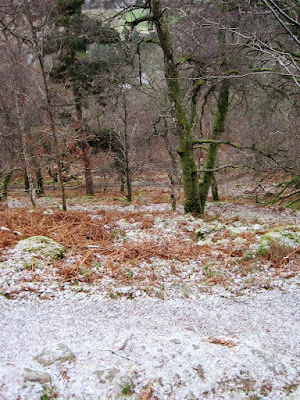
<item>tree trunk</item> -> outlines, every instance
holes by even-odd
[[[184,204],[184,208],[186,213],[193,213],[200,214],[201,208],[200,209],[199,192],[197,172],[197,168],[193,152],[193,139],[191,134],[180,141],[183,143],[179,146],[178,152],[180,156],[183,173],[183,183],[185,198]]]
[[[41,172],[41,168],[37,168],[36,171],[36,177],[37,191],[37,195],[41,196],[42,195],[46,192],[44,190],[43,177]]]
[[[27,176],[28,179],[29,189],[30,200],[33,208],[37,207],[36,206],[35,199],[35,190],[34,183],[31,172],[30,167],[30,158],[27,145],[27,137],[24,125],[23,116],[21,115],[21,111],[19,105],[19,103],[18,94],[16,94],[15,102],[17,118],[21,136],[22,150],[23,157],[25,166],[25,172]]]
[[[94,187],[92,174],[91,163],[90,154],[89,150],[89,146],[86,140],[85,141],[84,139],[80,141],[80,146],[82,153],[82,159],[84,167],[85,182],[86,194],[87,195],[95,196]]]
[[[211,190],[212,188],[212,199],[214,202],[218,202],[220,201],[218,189],[218,185],[217,180],[215,174],[214,175],[212,179]]]
[[[122,150],[124,161],[124,172],[126,185],[127,193],[126,197],[128,202],[132,202],[132,172],[130,166],[130,160],[129,155],[130,151],[130,147],[128,131],[128,116],[127,103],[125,90],[122,90],[123,99],[124,115],[123,124],[124,122],[124,134]]]
[[[169,171],[168,174],[168,176],[170,184],[170,193],[171,207],[172,211],[175,211],[177,206],[176,196],[175,189],[175,184],[173,175],[171,171]]]
[[[205,206],[207,199],[208,194],[214,175],[214,169],[216,165],[217,155],[219,144],[215,143],[210,143],[208,148],[206,161],[205,164],[205,171],[199,183],[199,192],[201,207],[201,213],[203,216]],[[221,88],[219,93],[217,105],[217,111],[212,137],[213,140],[219,140],[224,132],[225,127],[225,123],[228,111],[229,91],[229,84],[228,80],[223,80]]]
[[[199,190],[201,209],[201,214],[203,215],[210,186],[214,183],[215,178],[215,174],[214,170],[216,166],[217,156],[219,145],[216,143],[209,143],[205,165],[205,171],[199,183]],[[228,79],[222,79],[221,86],[218,97],[215,121],[212,136],[212,140],[220,140],[225,129],[225,124],[229,106],[229,86],[230,84]],[[220,63],[224,76],[228,71],[229,67],[229,63],[226,56],[226,31],[223,29],[219,29],[218,34],[218,42],[221,55],[221,63]],[[219,7],[222,16],[227,10],[227,2],[220,0]],[[220,196],[216,193],[217,198]]]
[[[120,189],[121,193],[124,193],[125,189],[125,175],[123,169],[121,169],[120,172]]]
[[[32,32],[36,47],[36,50],[38,54],[38,58],[43,80],[44,87],[47,106],[47,110],[50,124],[50,130],[53,142],[54,149],[55,155],[55,160],[57,165],[59,181],[61,191],[62,205],[62,210],[65,212],[67,208],[66,203],[65,189],[63,180],[62,175],[62,163],[60,149],[57,136],[57,130],[55,118],[53,110],[52,100],[51,96],[51,92],[48,84],[47,77],[43,57],[41,53],[41,49],[38,46],[38,40],[35,28],[30,20]]]
[[[187,116],[182,103],[181,89],[179,81],[179,75],[173,52],[173,46],[170,34],[166,20],[164,16],[162,7],[161,0],[151,0],[151,6],[154,23],[164,55],[165,76],[168,88],[169,96],[172,107],[172,113],[176,121],[180,140],[180,146],[178,150],[181,160],[181,164],[183,172],[183,183],[185,198],[184,206],[185,212],[189,212],[199,214],[201,210],[200,204],[196,162],[195,161],[193,151],[193,145],[192,126],[188,122]]]
[[[170,143],[169,138],[169,131],[168,122],[166,117],[164,117],[164,129],[163,136],[165,144],[165,146],[171,160],[171,166],[168,172],[167,173],[169,179],[170,185],[170,193],[171,207],[172,211],[175,211],[177,206],[177,198],[179,198],[179,196],[177,192],[179,188],[180,178],[179,180],[178,171],[178,165],[177,158],[178,154],[175,152]]]
[[[73,91],[75,103],[76,113],[77,118],[78,130],[80,137],[78,141],[82,154],[82,159],[84,168],[86,195],[95,196],[94,188],[92,172],[90,152],[89,149],[89,145],[87,141],[85,128],[83,118],[81,97],[78,89],[75,83],[73,85]]]
[[[8,189],[8,185],[13,173],[13,170],[9,170],[0,180],[0,201],[5,200],[7,197]]]
[[[128,202],[131,202],[132,200],[132,187],[131,176],[130,171],[128,166],[127,165],[125,169],[126,179],[126,183],[127,193],[126,197]]]
[[[28,176],[26,172],[26,168],[24,171],[24,189],[26,193],[29,193],[29,183]]]

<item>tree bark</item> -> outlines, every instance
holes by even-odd
[[[75,103],[76,113],[78,128],[78,132],[80,136],[78,142],[81,150],[84,169],[85,181],[86,195],[95,196],[94,188],[90,152],[89,145],[87,141],[86,134],[86,130],[84,125],[82,107],[82,103],[79,91],[74,82],[73,87],[73,91]]]
[[[29,183],[28,176],[26,172],[26,168],[24,171],[24,189],[26,193],[29,193]]]
[[[218,189],[218,185],[217,180],[215,174],[214,175],[212,179],[211,190],[212,188],[212,200],[215,202],[219,202],[220,200]]]
[[[219,144],[215,143],[209,143],[205,165],[205,170],[199,183],[199,191],[201,210],[201,214],[203,216],[209,189],[215,178],[215,173],[213,170],[216,165]],[[211,140],[220,140],[225,129],[225,124],[229,106],[229,86],[230,84],[228,79],[222,79],[221,85],[218,97],[215,121]],[[220,64],[222,68],[223,74],[226,74],[229,68],[229,64],[226,55],[226,31],[222,29],[218,31],[218,41],[221,54],[221,62]],[[220,10],[223,15],[227,8],[227,2],[220,2]]]
[[[2,201],[6,199],[7,198],[8,190],[8,185],[13,173],[13,170],[11,169],[5,174],[4,175],[0,180],[0,201]]]
[[[128,116],[125,91],[123,91],[124,113],[124,155],[125,169],[124,167],[126,181],[127,195],[127,201],[130,202],[132,201],[132,184],[131,173],[129,155],[130,147],[129,143],[128,130]]]
[[[125,189],[125,175],[123,169],[120,169],[120,173],[119,171],[120,177],[120,189],[121,193],[124,193]]]
[[[44,188],[43,177],[41,172],[41,168],[38,167],[36,170],[36,174],[35,172],[36,177],[37,195],[41,196],[42,195],[45,193]]]
[[[215,143],[210,143],[208,148],[206,161],[205,164],[205,171],[199,183],[199,192],[201,207],[201,213],[203,216],[206,202],[210,186],[214,177],[214,170],[216,163],[219,144]],[[225,123],[228,111],[229,93],[229,84],[228,80],[223,80],[219,94],[218,98],[217,107],[217,112],[212,136],[212,140],[219,140],[224,132],[225,127]]]
[[[164,16],[162,7],[161,0],[151,0],[151,6],[154,23],[164,55],[165,76],[172,108],[172,113],[176,121],[178,132],[180,139],[180,145],[178,150],[181,160],[181,164],[183,172],[183,184],[185,197],[184,206],[185,212],[189,212],[199,214],[201,210],[199,192],[196,163],[194,158],[193,149],[193,145],[192,124],[189,124],[182,102],[181,90],[178,71],[174,56],[172,40],[170,34],[166,20]]]
[[[35,190],[34,183],[31,172],[30,167],[30,159],[28,151],[27,142],[27,137],[24,125],[23,117],[22,117],[20,108],[19,103],[18,95],[16,94],[15,98],[15,102],[17,118],[18,123],[21,136],[22,150],[23,157],[25,166],[25,172],[27,176],[28,179],[30,200],[33,208],[37,207],[36,206],[35,199]]]
[[[62,203],[62,210],[66,211],[67,208],[66,203],[65,189],[63,180],[62,175],[62,163],[57,134],[57,130],[51,95],[51,91],[48,84],[47,75],[45,67],[42,49],[39,45],[39,40],[32,19],[31,11],[29,9],[26,15],[27,19],[30,25],[33,41],[39,64],[42,76],[44,87],[47,106],[47,111],[50,124],[50,130],[54,148],[55,156],[55,160],[57,165],[59,181],[61,191]]]

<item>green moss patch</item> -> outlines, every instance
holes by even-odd
[[[56,260],[60,259],[64,257],[64,248],[59,244],[52,239],[44,236],[33,236],[19,241],[16,245],[9,253],[13,255],[13,259],[16,266],[20,266],[23,268],[39,268],[44,267],[45,263],[49,264]]]
[[[200,227],[196,229],[194,233],[197,239],[203,240],[204,239],[209,235],[210,235],[222,229],[223,227],[223,225],[218,223],[214,224],[208,224],[203,221]]]
[[[276,228],[268,232],[262,236],[260,244],[257,250],[257,255],[264,255],[269,254],[275,249],[281,249],[284,253],[284,250],[291,251],[296,248],[300,246],[300,231],[299,227],[295,226],[288,226]]]

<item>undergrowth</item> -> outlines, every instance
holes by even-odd
[[[0,209],[0,225],[9,229],[0,232],[0,254],[5,262],[5,251],[13,246],[18,240],[37,235],[49,237],[62,245],[66,252],[66,260],[57,260],[55,267],[58,279],[75,284],[79,282],[94,283],[108,277],[119,283],[137,285],[146,281],[150,284],[161,286],[166,278],[161,272],[164,268],[153,268],[153,260],[159,260],[168,267],[167,275],[176,277],[183,282],[191,276],[199,276],[210,285],[229,285],[238,275],[250,281],[252,276],[269,268],[276,277],[281,274],[294,273],[300,269],[299,248],[294,251],[287,251],[284,247],[274,244],[268,254],[257,256],[248,247],[257,242],[256,234],[249,232],[241,232],[232,238],[223,214],[210,215],[206,220],[219,220],[224,224],[224,228],[215,233],[211,244],[199,245],[192,231],[186,229],[188,222],[183,220],[172,234],[164,236],[164,231],[159,232],[155,222],[155,218],[172,220],[178,214],[164,211],[144,212],[139,209],[123,212],[119,210],[106,208],[92,211],[71,211],[63,212],[49,208],[25,209],[7,209],[2,205]],[[126,228],[117,224],[122,220],[129,224],[138,223],[139,229],[148,235],[146,239],[134,240],[126,240]],[[182,275],[182,267],[192,261],[196,262],[195,268],[187,277]],[[148,194],[150,201],[157,200],[162,191]],[[235,244],[233,240],[239,237],[245,240],[246,244]],[[240,217],[234,216],[231,221],[237,222]],[[72,200],[77,205],[77,198],[72,196]],[[32,273],[32,279],[41,279]],[[105,201],[104,196],[97,201]],[[222,244],[222,240],[227,240],[226,244]],[[112,205],[109,200],[106,205]],[[22,236],[16,235],[18,231]]]

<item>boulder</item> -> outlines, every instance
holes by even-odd
[[[58,259],[63,258],[64,254],[64,248],[59,244],[52,239],[44,236],[33,236],[19,241],[14,248],[7,252],[12,255],[12,260],[13,264],[22,268],[43,268],[45,264],[49,264]]]
[[[262,236],[260,244],[257,250],[257,255],[265,255],[271,252],[275,248],[282,248],[283,250],[292,251],[300,246],[300,228],[296,226],[288,226],[284,227],[281,227],[271,230]]]
[[[34,382],[38,382],[42,384],[44,383],[51,382],[51,377],[48,373],[39,371],[36,371],[29,369],[26,368],[24,374],[24,380],[27,381]]]
[[[56,362],[61,362],[74,361],[76,357],[75,356],[74,354],[66,345],[62,344],[58,344],[55,348],[51,349],[44,349],[43,352],[35,357],[34,358],[39,364],[45,367],[53,364]]]

